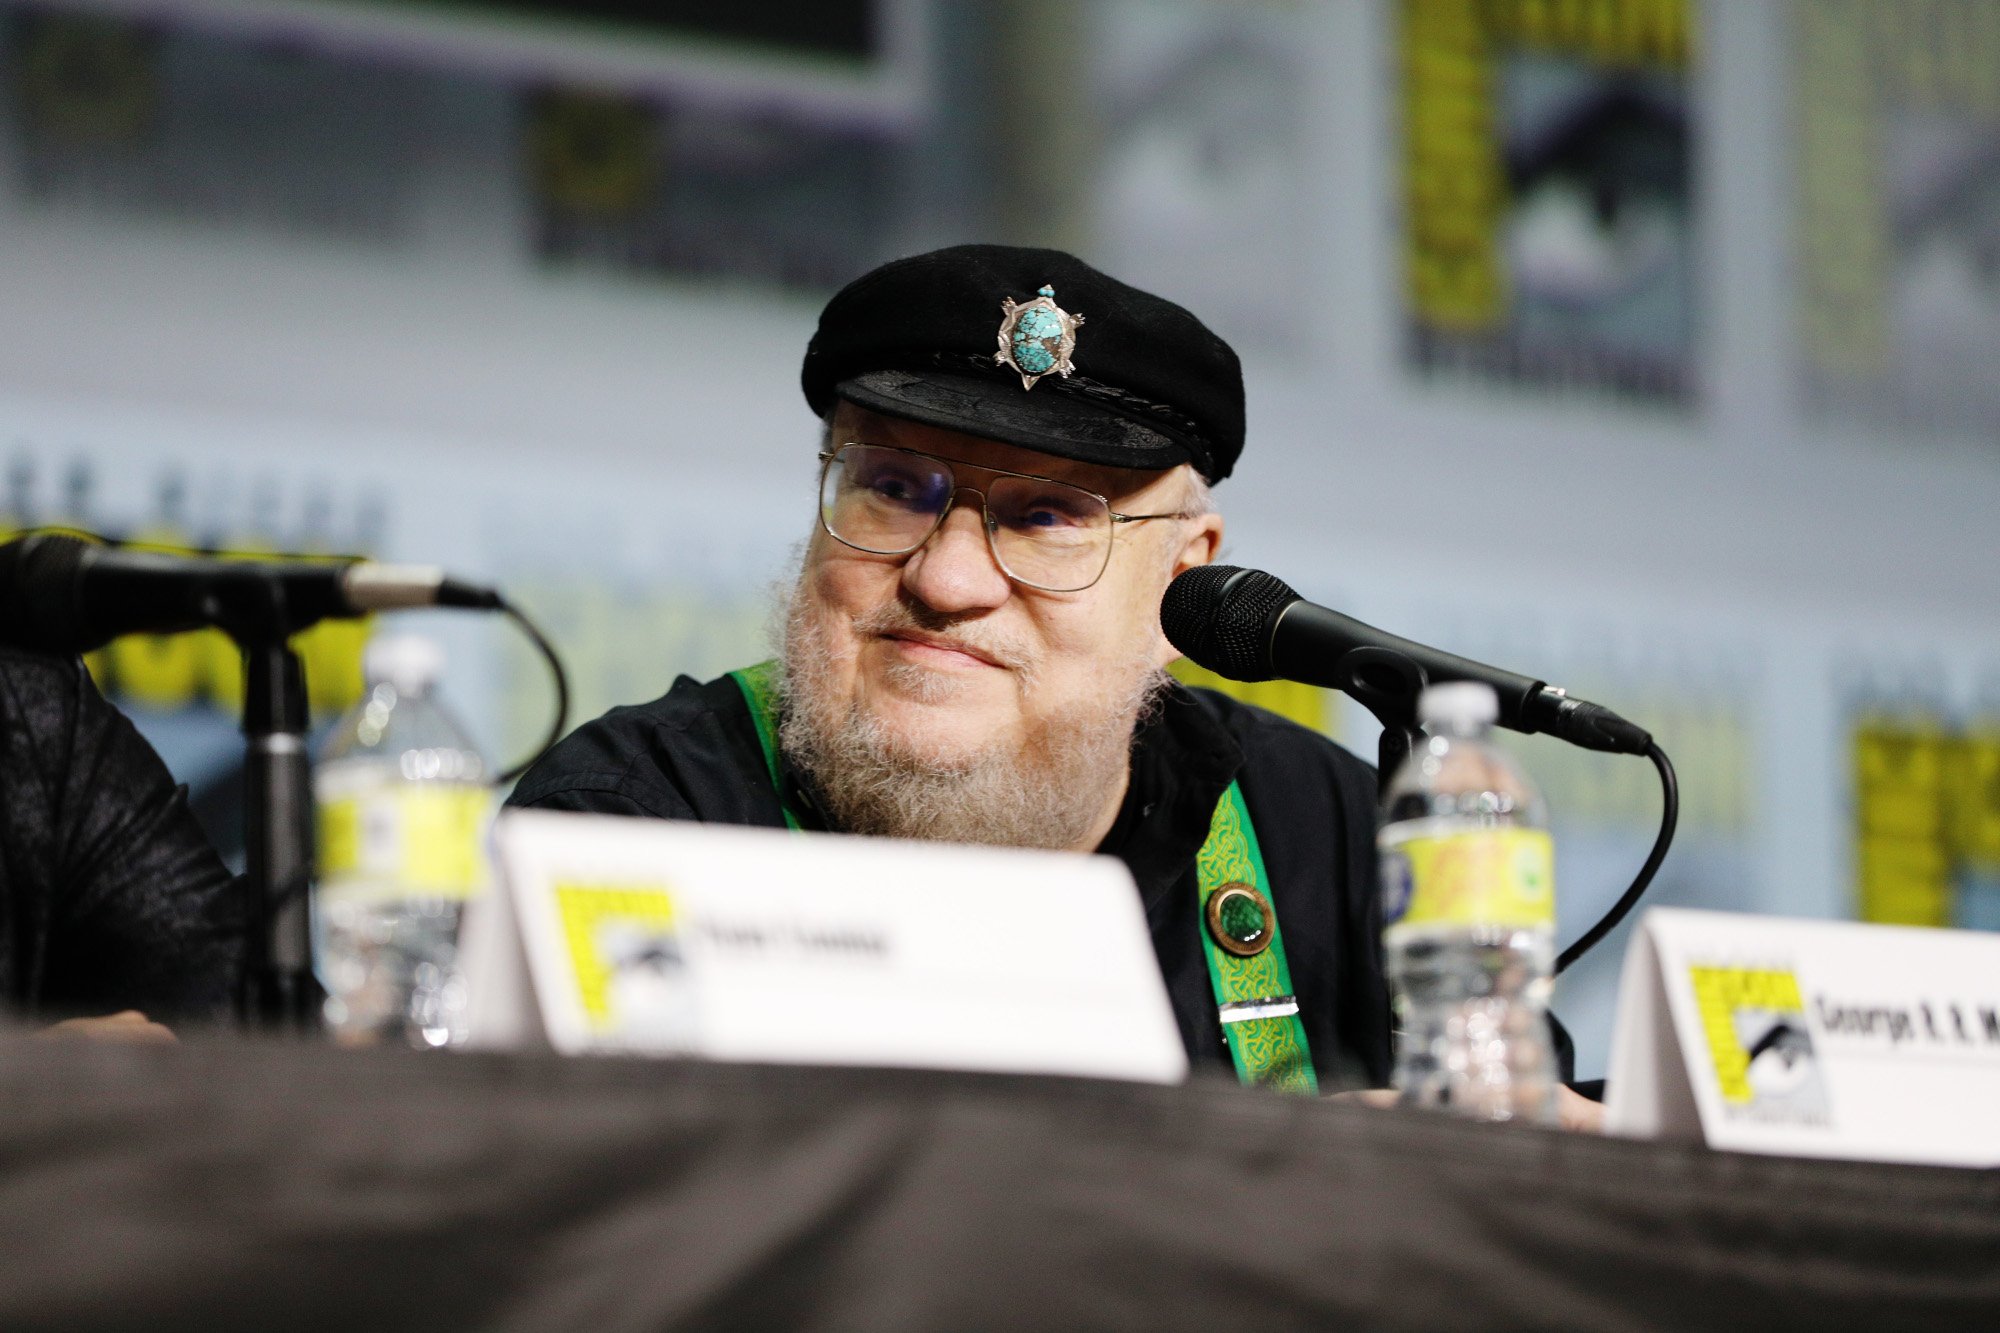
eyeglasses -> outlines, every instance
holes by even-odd
[[[961,490],[979,495],[988,544],[999,567],[1017,583],[1052,593],[1080,591],[1095,585],[1108,566],[1116,524],[1193,517],[1185,512],[1133,515],[1112,512],[1106,497],[1064,482],[992,468],[975,468],[993,479],[983,488],[962,485],[947,460],[896,447],[849,443],[821,454],[820,514],[824,531],[843,544],[872,554],[901,555],[917,551],[942,526]]]

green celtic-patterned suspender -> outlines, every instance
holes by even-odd
[[[1275,914],[1268,915],[1269,944],[1246,957],[1223,949],[1210,925],[1213,896],[1246,886],[1268,905],[1270,889],[1258,842],[1238,784],[1233,780],[1214,810],[1210,831],[1196,857],[1203,943],[1224,1034],[1240,1082],[1305,1095],[1316,1095],[1317,1084]]]
[[[1259,845],[1237,782],[1232,782],[1215,808],[1209,833],[1197,855],[1198,900],[1206,958],[1226,1042],[1241,1083],[1307,1095],[1317,1093],[1317,1084],[1275,916],[1269,917],[1269,944],[1247,957],[1223,949],[1207,925],[1211,897],[1220,891],[1248,887],[1268,903],[1269,887]],[[767,662],[729,673],[743,694],[753,718],[769,774],[783,804],[781,766],[776,735],[776,663]],[[788,804],[783,807],[788,828],[801,827]]]

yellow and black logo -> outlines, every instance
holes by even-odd
[[[1690,969],[1690,982],[1725,1110],[1767,1119],[1809,1123],[1826,1123],[1827,1100],[1796,975],[1789,969],[1694,965]]]

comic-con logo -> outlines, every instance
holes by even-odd
[[[1726,1111],[1803,1124],[1826,1124],[1828,1117],[1827,1097],[1796,977],[1790,969],[1695,966],[1688,973],[1722,1100]]]

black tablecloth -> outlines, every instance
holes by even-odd
[[[0,1329],[91,1329],[811,1328],[815,1329],[1501,1327],[2000,1327],[2000,1177],[1987,1173],[1771,1159],[1455,1122],[1431,1115],[1289,1100],[1218,1084],[1166,1090],[1072,1080],[373,1052],[211,1039],[168,1050],[21,1041],[0,1048]]]

